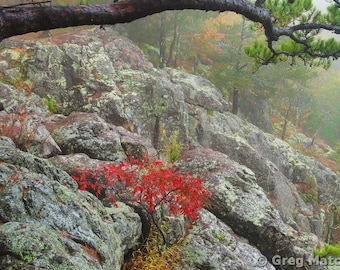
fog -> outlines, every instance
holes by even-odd
[[[314,0],[314,2],[313,0],[314,4],[316,7],[324,12],[325,12],[327,7],[331,2],[330,0]]]

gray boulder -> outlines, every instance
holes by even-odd
[[[121,127],[117,127],[111,124],[106,123],[105,121],[95,114],[87,113],[72,113],[71,115],[56,122],[50,128],[52,137],[61,148],[64,154],[77,153],[84,153],[92,158],[109,161],[116,161],[131,156],[135,158],[140,158],[146,155],[155,156],[156,152],[151,143],[144,139],[127,131]]]
[[[256,178],[254,173],[246,167],[242,166],[231,160],[224,154],[207,149],[201,150],[193,150],[185,152],[176,164],[181,170],[194,173],[203,179],[208,189],[212,190],[213,194],[210,202],[206,207],[212,213],[228,225],[238,234],[248,239],[250,243],[254,245],[269,259],[277,254],[283,256],[290,257],[294,255],[293,246],[289,239],[286,227],[278,212],[272,205],[261,188],[256,182]]]
[[[247,239],[243,238],[238,235],[228,226],[207,210],[202,210],[200,213],[200,219],[189,232],[182,245],[183,260],[186,265],[186,269],[255,269],[272,270],[276,269],[269,263],[266,263],[266,258],[261,254],[259,250],[250,245]]]
[[[0,166],[0,231],[1,267],[18,269],[19,265],[27,268],[32,267],[39,268],[47,265],[52,269],[120,269],[123,262],[123,254],[136,245],[141,233],[141,223],[138,215],[122,204],[116,209],[107,208],[93,195],[85,191],[79,191],[76,184],[67,173],[59,169],[46,159],[41,159],[30,154],[20,151],[9,138],[0,137],[0,158],[2,162]]]

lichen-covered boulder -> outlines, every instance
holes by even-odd
[[[303,155],[291,147],[288,143],[283,141],[271,134],[265,133],[258,128],[242,120],[236,116],[230,113],[223,113],[215,112],[213,115],[201,114],[201,121],[202,131],[200,143],[202,146],[227,154],[229,158],[247,167],[256,173],[256,181],[264,190],[270,199],[274,202],[285,222],[294,227],[309,232],[315,232],[312,225],[314,216],[318,217],[319,214],[311,204],[306,204],[301,197],[297,188],[299,184],[315,183],[315,189],[306,191],[316,194],[314,203],[324,204],[328,205],[338,200],[335,187],[339,185],[340,180],[338,175],[312,158]],[[296,219],[298,213],[305,213],[305,217],[302,223],[300,219]]]
[[[49,126],[52,136],[62,150],[63,154],[78,153],[84,153],[92,158],[109,161],[115,161],[129,157],[140,158],[147,154],[151,156],[156,155],[156,151],[155,150],[150,142],[138,136],[128,132],[122,128],[107,123],[97,115],[93,113],[72,113],[71,115],[60,120]]]
[[[28,171],[47,176],[48,178],[56,181],[62,184],[67,186],[73,190],[77,190],[78,187],[76,181],[70,181],[70,176],[64,171],[56,167],[47,160],[42,158],[37,157],[32,154],[19,150],[11,139],[7,137],[0,136],[0,161],[17,166],[30,169]]]
[[[142,222],[140,216],[129,206],[121,202],[117,201],[113,207],[107,207],[106,210],[112,218],[114,222],[114,226],[117,233],[120,238],[122,243],[121,245],[124,252],[128,252],[132,248],[138,245],[142,232]],[[93,171],[104,165],[106,165],[110,162],[90,158],[85,154],[77,154],[61,155],[50,158],[49,161],[58,168],[62,168],[71,175],[75,174],[77,170],[82,170],[86,169]],[[98,176],[96,180],[104,187],[104,193],[101,199],[105,205],[111,205],[107,198],[111,191],[112,186],[108,188],[102,176]]]
[[[68,114],[78,110],[97,113],[106,121],[126,128],[150,139],[154,138],[157,133],[157,127],[161,123],[170,131],[179,130],[181,137],[195,136],[195,128],[199,120],[196,117],[198,109],[222,112],[228,110],[228,103],[224,100],[221,92],[206,79],[180,71],[171,69],[160,70],[154,68],[152,64],[145,59],[141,50],[126,38],[116,35],[110,30],[105,31],[96,28],[87,30],[77,31],[63,35],[40,40],[36,42],[32,40],[20,41],[6,40],[3,45],[7,48],[0,55],[0,59],[4,64],[4,69],[19,62],[25,72],[20,75],[20,79],[12,80],[13,84],[24,81],[32,92],[42,97],[53,96],[61,113]],[[18,47],[23,48],[18,55],[17,51]],[[2,76],[7,77],[4,71]]]
[[[21,113],[20,112],[34,113],[45,116],[49,114],[48,108],[40,97],[34,93],[30,93],[24,89],[16,88],[12,86],[0,82],[0,111],[3,110],[9,113]]]
[[[142,234],[142,224],[140,216],[129,206],[121,202],[117,202],[115,207],[107,208],[108,213],[112,218],[114,222],[114,228],[121,240],[121,246],[125,253],[131,249],[137,246],[140,242]]]
[[[2,266],[9,268],[28,267],[38,267],[48,262],[56,267],[52,269],[65,269],[66,266],[75,267],[74,269],[119,269],[123,261],[123,250],[121,244],[121,240],[116,231],[116,226],[109,212],[95,196],[87,192],[78,190],[77,185],[68,175],[48,162],[16,149],[14,144],[8,138],[0,137],[1,141],[0,148],[0,195],[0,241]]]
[[[279,255],[283,257],[290,257],[296,255],[287,228],[278,211],[274,208],[261,187],[256,182],[256,176],[250,169],[231,160],[224,154],[209,149],[185,151],[180,160],[176,162],[176,166],[185,171],[191,171],[196,175],[204,179],[206,187],[213,192],[210,202],[206,207],[212,213],[226,224],[231,227],[233,231],[239,235],[248,239],[249,243],[257,247],[269,260],[275,255]]]
[[[222,92],[218,89],[209,81],[200,76],[195,75],[191,75],[175,69],[168,68],[167,71],[169,75],[171,82],[175,84],[180,86],[182,92],[183,90],[183,97],[185,102],[191,104],[195,106],[202,107],[208,110],[215,111],[224,112],[228,111],[229,107],[227,102],[223,98]]]
[[[232,229],[210,212],[206,210],[202,210],[200,213],[200,219],[193,225],[181,246],[183,256],[182,260],[186,265],[187,269],[247,269],[251,270],[256,269],[263,269],[274,270],[275,268],[269,263],[263,263],[264,255],[257,249],[249,244],[247,240],[234,233]]]
[[[21,149],[37,156],[42,157],[48,157],[56,155],[61,153],[61,149],[52,137],[50,133],[46,127],[46,122],[50,121],[44,116],[35,113],[31,113],[24,111],[20,114],[14,113],[9,113],[9,114],[4,111],[0,112],[0,122],[3,123],[0,127],[0,135],[9,137],[14,140],[16,145]]]
[[[43,224],[39,223],[8,222],[0,226],[0,242],[1,250],[0,261],[1,269],[46,269],[54,269],[58,270],[67,269],[83,270],[106,269],[112,269],[110,267],[119,265],[119,260],[114,264],[106,266],[107,258],[100,258],[100,254],[92,247],[85,243],[78,243],[70,238],[70,235],[61,231],[57,231]],[[118,251],[112,251],[114,254]]]

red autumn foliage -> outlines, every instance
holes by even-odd
[[[78,188],[81,190],[86,190],[94,194],[98,197],[99,197],[102,191],[103,187],[103,185],[96,181],[95,182],[97,175],[97,171],[96,169],[94,173],[89,169],[87,169],[83,170],[78,168],[74,170],[74,173],[78,175],[72,175],[72,177],[78,184]]]
[[[106,185],[112,187],[119,181],[126,184],[125,188],[130,194],[133,201],[147,207],[150,214],[155,211],[156,207],[162,205],[166,207],[172,215],[182,214],[193,220],[198,219],[198,212],[208,200],[209,196],[211,196],[211,192],[204,188],[201,178],[197,178],[188,173],[183,174],[175,168],[166,168],[162,161],[149,159],[137,160],[130,159],[129,162],[125,160],[119,164],[110,163],[99,168],[91,172],[89,169],[82,170],[78,169],[76,171],[79,176],[72,175],[73,179],[77,181],[81,190],[87,190],[99,196],[103,188],[96,180],[99,175],[104,175]],[[111,194],[107,197],[114,203],[116,198]]]

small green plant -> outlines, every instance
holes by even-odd
[[[178,142],[178,137],[179,133],[177,130],[173,132],[169,138],[167,143],[164,145],[164,149],[168,163],[174,163],[180,156],[182,148],[182,144]]]
[[[335,244],[337,245],[328,244],[326,243],[323,247],[318,249],[318,248],[314,250],[314,255],[321,257],[339,257],[340,255],[340,243]]]
[[[73,4],[78,5],[86,5],[90,4],[91,1],[89,0],[79,0],[75,1],[63,0],[57,0],[57,3],[60,5],[65,6],[69,6]]]
[[[210,115],[214,115],[214,109],[207,109],[207,114]]]
[[[43,100],[46,105],[47,106],[49,111],[52,113],[56,113],[58,111],[58,107],[55,97],[48,94],[47,97],[44,97]]]
[[[332,156],[332,158],[335,162],[340,163],[340,143],[338,143],[334,146],[334,150],[335,152]]]
[[[308,177],[305,181],[305,187],[303,191],[300,195],[305,202],[316,203],[318,202],[318,194],[317,183],[315,179],[310,177]]]
[[[79,5],[89,5],[90,4],[90,0],[78,0],[77,3]]]
[[[305,193],[301,193],[301,198],[302,198],[304,202],[309,202],[310,200],[310,196],[309,195]]]

